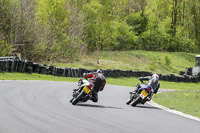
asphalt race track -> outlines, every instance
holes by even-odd
[[[160,109],[147,104],[134,107],[126,105],[125,103],[129,96],[128,92],[133,89],[130,87],[125,87],[109,85],[106,85],[105,90],[99,93],[99,100],[97,104],[90,101],[86,103],[81,103],[75,106],[71,105],[69,102],[72,93],[72,89],[76,86],[77,83],[65,82],[43,81],[0,81],[0,133],[199,133],[200,129],[200,122],[164,111]]]

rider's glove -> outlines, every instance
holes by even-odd
[[[139,79],[142,83],[143,81],[143,77],[139,77]]]

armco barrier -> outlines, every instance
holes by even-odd
[[[42,64],[38,64],[30,61],[25,60],[21,60],[14,58],[1,58],[0,56],[0,72],[11,72],[30,73],[35,73],[51,75],[67,77],[82,77],[83,75],[83,73],[95,72],[96,70],[97,69],[72,68],[63,68],[52,66],[50,64],[50,66]],[[122,70],[116,69],[105,69],[104,71],[104,75],[107,77],[138,77],[151,76],[152,74],[151,72],[141,71]],[[178,82],[200,82],[200,75],[195,77],[194,77],[190,75],[183,74],[183,72],[180,73],[183,75],[178,76],[171,74],[164,75],[160,74],[159,73],[160,80]],[[191,69],[189,68],[188,67],[186,73],[191,74]]]

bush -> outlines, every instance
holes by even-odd
[[[0,56],[8,56],[10,49],[11,51],[12,46],[9,46],[7,42],[3,41],[0,40],[0,50],[1,48],[0,52]]]
[[[164,64],[168,67],[170,67],[171,63],[171,59],[167,56],[165,56],[165,58],[164,62],[165,60]]]
[[[111,40],[109,44],[105,45],[104,44],[104,49],[109,50],[127,50],[134,49],[136,47],[136,43],[138,38],[136,35],[136,33],[132,31],[132,27],[128,25],[125,21],[119,22],[120,21],[115,21],[113,27],[112,35],[111,36]]]
[[[147,16],[139,12],[130,14],[126,17],[126,21],[129,26],[131,26],[133,31],[134,31],[139,35],[146,30],[147,25],[148,21],[147,17],[145,17]]]
[[[145,50],[158,51],[165,50],[165,49],[167,42],[166,36],[165,36],[157,31],[153,30],[154,31],[147,30],[149,31],[146,31],[141,34],[139,39],[139,43],[137,47],[138,49]]]

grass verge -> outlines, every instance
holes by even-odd
[[[200,117],[200,92],[186,92],[182,91],[184,92],[174,92],[160,93],[153,96],[153,100],[157,103],[164,106],[169,108],[172,109],[183,112],[187,114],[190,114],[194,116]]]
[[[160,88],[165,89],[170,89],[185,90],[200,90],[200,83],[188,83],[178,82],[174,82],[160,81]],[[139,78],[131,77],[123,77],[113,78],[107,77],[109,78],[106,78],[108,84],[117,85],[124,86],[128,86],[135,87],[135,85],[139,82],[141,82],[137,79]]]
[[[62,77],[49,75],[45,75],[33,73],[32,74],[22,73],[0,73],[0,80],[42,80],[57,81],[64,81],[73,82],[77,82],[78,78],[66,77]]]
[[[44,80],[59,81],[76,82],[81,78],[63,77],[49,75],[45,75],[32,73],[33,74],[19,73],[0,73],[0,80]],[[186,83],[180,82],[178,83],[174,82],[160,81],[161,87],[159,88],[169,89],[186,90],[200,90],[200,83]],[[135,87],[136,83],[140,82],[139,81],[138,78],[132,77],[122,77],[114,78],[108,77],[106,78],[107,84],[123,86],[126,86]]]

